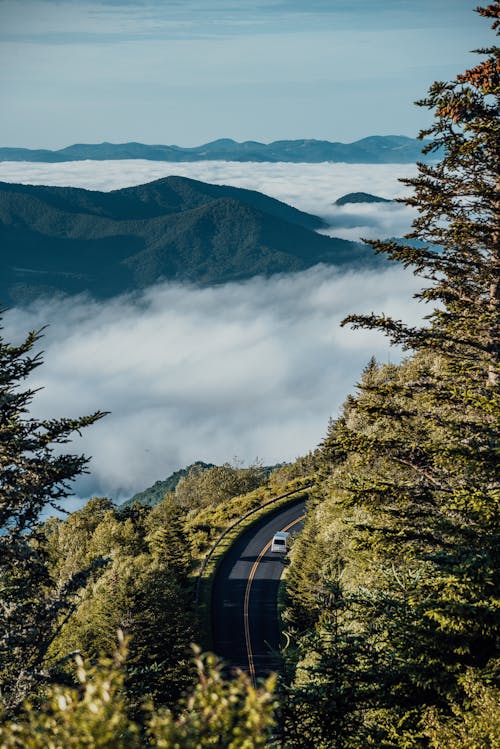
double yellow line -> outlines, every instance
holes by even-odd
[[[251,643],[249,619],[249,603],[251,588],[258,566],[264,556],[271,546],[273,540],[270,540],[261,551],[257,559],[253,565],[249,575],[245,592],[243,616],[244,616],[244,625],[245,639],[249,669],[249,674],[254,687],[256,683],[255,670]],[[290,523],[281,529],[282,532],[287,531],[305,518],[305,514]]]

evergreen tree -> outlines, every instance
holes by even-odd
[[[274,723],[275,702],[273,693],[274,681],[272,677],[259,687],[254,688],[245,674],[241,673],[231,680],[225,680],[222,675],[222,667],[213,656],[197,656],[195,663],[198,677],[194,686],[180,702],[176,712],[164,709],[151,712],[151,705],[145,705],[146,725],[141,725],[131,718],[124,696],[126,648],[122,636],[120,648],[113,659],[103,658],[91,665],[79,656],[76,657],[77,683],[76,687],[52,686],[47,689],[46,700],[42,706],[28,703],[20,720],[0,722],[0,744],[3,749],[46,749],[50,747],[63,747],[67,749],[145,749],[153,747],[160,749],[209,749],[215,747],[222,749],[263,749],[268,746]]]
[[[344,323],[382,330],[412,354],[402,365],[378,367],[372,360],[363,374],[357,395],[348,398],[341,418],[331,424],[319,460],[319,504],[313,521],[332,545],[331,558],[342,572],[343,590],[342,626],[309,669],[307,686],[328,682],[332,695],[343,683],[335,674],[349,646],[361,656],[355,637],[362,634],[363,647],[372,644],[380,665],[371,675],[378,687],[376,700],[367,705],[364,692],[368,663],[353,654],[354,671],[346,676],[349,705],[324,715],[331,724],[341,725],[346,715],[364,714],[350,738],[353,746],[420,747],[429,745],[420,720],[429,706],[446,713],[447,705],[463,698],[460,679],[470,666],[478,672],[494,672],[499,629],[497,598],[499,579],[498,389],[499,161],[499,47],[479,51],[488,58],[450,83],[435,83],[421,105],[435,109],[435,123],[420,136],[433,138],[425,150],[436,152],[439,162],[419,165],[418,177],[405,181],[414,191],[405,202],[419,210],[408,238],[421,240],[417,245],[375,241],[375,248],[411,268],[427,282],[418,298],[436,305],[423,326],[411,327],[382,315],[350,315]],[[289,575],[305,589],[319,577],[327,580],[328,563],[309,573],[299,555],[300,574]],[[478,11],[493,20],[500,17],[500,2]],[[349,746],[345,730],[332,739],[332,747]],[[297,678],[291,688],[300,708],[300,688]],[[316,634],[320,634],[322,617],[317,615]]]
[[[293,657],[297,659],[293,686],[284,686],[283,729],[287,747],[319,749],[355,749],[365,744],[366,735],[364,729],[366,711],[378,702],[378,693],[382,681],[380,645],[381,634],[373,617],[363,617],[368,626],[360,627],[359,608],[367,606],[360,596],[353,596],[342,586],[341,575],[326,570],[318,597],[322,610],[321,616],[314,629],[299,637],[297,650]],[[353,628],[353,614],[356,610],[358,615]]]
[[[431,87],[428,96],[416,104],[435,111],[434,124],[420,133],[420,139],[431,138],[423,151],[440,157],[436,163],[418,164],[418,176],[401,181],[413,189],[413,194],[401,201],[419,210],[408,238],[422,240],[424,247],[383,242],[370,242],[377,250],[402,263],[431,283],[415,297],[440,304],[429,316],[429,325],[423,328],[412,328],[385,317],[352,315],[345,320],[357,326],[384,329],[394,342],[414,350],[429,349],[449,358],[455,374],[474,381],[483,380],[493,387],[498,381],[500,305],[499,279],[500,275],[500,134],[499,111],[500,77],[500,47],[477,50],[488,58],[450,82],[435,82]],[[496,2],[485,8],[477,8],[481,15],[494,19],[493,28],[497,29],[500,12],[500,3]]]
[[[377,242],[377,249],[404,263],[430,283],[416,297],[439,305],[432,311],[425,326],[413,329],[389,318],[372,316],[350,316],[346,321],[362,327],[384,329],[393,341],[415,351],[413,376],[404,382],[379,385],[369,407],[372,421],[391,419],[381,440],[373,439],[370,448],[409,471],[411,511],[426,506],[433,522],[427,524],[430,544],[426,554],[440,570],[441,592],[427,614],[440,629],[465,636],[460,649],[481,663],[491,655],[498,627],[492,596],[498,573],[498,513],[499,509],[498,454],[499,397],[498,374],[500,239],[500,127],[499,123],[500,47],[478,50],[488,58],[449,83],[436,82],[420,104],[435,110],[435,123],[420,136],[433,138],[425,150],[443,154],[436,164],[419,164],[419,176],[405,181],[414,191],[405,202],[419,209],[410,237],[427,243],[425,249]],[[498,29],[500,2],[478,10],[483,16],[494,19],[493,28]]]
[[[11,345],[0,338],[0,656],[0,691],[6,710],[15,709],[37,683],[46,678],[44,660],[62,617],[71,609],[73,594],[85,581],[86,573],[75,573],[61,586],[57,586],[50,573],[50,563],[40,522],[42,513],[50,509],[58,509],[61,503],[70,493],[70,481],[85,470],[88,460],[85,456],[60,453],[58,446],[68,442],[71,436],[103,416],[100,412],[78,419],[39,420],[28,416],[29,406],[35,393],[33,389],[21,390],[22,382],[42,363],[41,355],[31,353],[42,332],[31,332],[19,346]]]
[[[192,561],[190,552],[191,547],[185,527],[186,510],[180,507],[174,494],[167,494],[163,501],[154,507],[148,516],[146,526],[148,533],[147,538],[151,553],[170,569],[169,570],[177,576],[180,584],[186,586],[189,572],[192,566]]]
[[[146,702],[173,707],[181,694],[192,684],[194,675],[189,655],[191,642],[197,639],[189,548],[182,518],[185,514],[171,494],[152,509],[139,505],[117,509],[105,500],[95,498],[65,520],[50,524],[47,542],[54,576],[64,584],[77,568],[91,565],[101,557],[109,560],[105,571],[92,578],[79,597],[78,604],[71,616],[64,622],[48,653],[49,661],[57,663],[66,653],[77,651],[94,661],[104,656],[111,657],[115,649],[117,629],[130,637],[129,656],[127,661],[125,687],[129,709],[137,714],[141,712],[141,705]],[[74,675],[66,669],[58,677],[67,681]]]

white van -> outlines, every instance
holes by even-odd
[[[289,547],[289,541],[290,533],[281,531],[274,534],[271,545],[271,552],[281,553],[284,554],[288,551]]]

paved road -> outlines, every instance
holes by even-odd
[[[259,558],[275,532],[293,524],[289,529],[292,533],[301,529],[303,523],[297,520],[305,513],[305,501],[302,501],[272,514],[250,528],[238,539],[225,556],[215,576],[212,597],[212,626],[214,651],[231,667],[238,667],[257,677],[264,676],[280,668],[280,658],[278,652],[280,636],[277,609],[277,597],[280,578],[284,568],[283,557],[268,550]],[[248,600],[248,615],[246,629],[244,612],[245,596]],[[247,582],[253,570],[254,575],[250,588]],[[248,644],[251,652],[249,664]]]

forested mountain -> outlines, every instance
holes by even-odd
[[[340,206],[348,204],[369,203],[388,203],[393,202],[386,198],[363,192],[357,192],[353,193],[349,193],[339,198],[335,201],[335,204]]]
[[[213,464],[208,464],[201,461],[198,461],[190,465],[174,472],[164,480],[158,480],[151,486],[135,494],[129,499],[120,504],[121,511],[136,504],[152,507],[161,502],[167,493],[174,492],[181,479],[186,477],[194,470],[204,470],[214,467]]]
[[[265,275],[303,270],[321,262],[336,265],[374,264],[375,260],[372,250],[355,243],[318,234],[313,230],[325,226],[322,220],[255,191],[209,184],[181,177],[169,177],[143,185],[106,192],[69,188],[0,183],[0,298],[3,303],[21,303],[38,294],[59,292],[72,293],[87,291],[98,298],[106,298],[126,291],[143,288],[161,280],[187,281],[207,285]]]
[[[227,463],[222,466],[217,466],[202,461],[198,461],[173,473],[166,480],[158,480],[151,486],[138,493],[120,505],[120,511],[127,510],[137,504],[145,506],[153,507],[160,503],[166,495],[175,492],[179,503],[191,509],[202,506],[206,501],[218,504],[239,494],[244,494],[259,486],[273,471],[279,476],[279,468],[286,470],[286,463],[279,466],[269,466],[253,465],[246,468],[232,465]]]
[[[316,140],[282,140],[266,144],[254,141],[238,142],[231,139],[220,139],[197,147],[187,148],[163,145],[147,145],[135,142],[120,144],[107,143],[93,144],[77,144],[55,151],[0,147],[0,161],[60,162],[82,160],[145,159],[156,161],[179,162],[206,160],[218,160],[248,162],[284,162],[307,163],[330,162],[359,163],[413,163],[422,158],[422,144],[417,139],[394,136],[370,136],[349,144]]]

